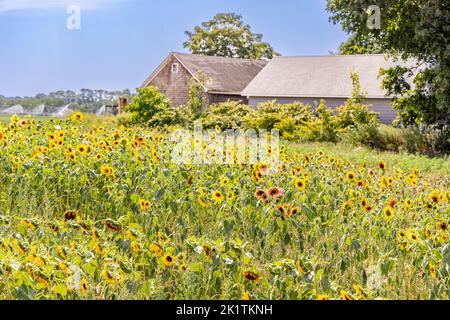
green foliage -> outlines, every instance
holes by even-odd
[[[304,140],[311,141],[321,141],[336,142],[339,140],[338,135],[338,123],[336,118],[333,114],[333,110],[326,107],[325,103],[322,99],[319,106],[315,110],[315,114],[313,119],[309,122],[299,128],[299,137]]]
[[[239,101],[229,101],[224,103],[210,105],[204,112],[201,118],[202,124],[205,129],[220,127],[219,128],[223,130],[239,128],[243,127],[243,119],[249,115],[249,114],[253,114],[253,110],[251,106],[246,105]]]
[[[132,113],[132,118],[135,123],[146,123],[151,127],[174,125],[183,121],[183,120],[178,109],[172,108],[170,100],[161,93],[158,88],[152,86],[138,89],[138,94],[126,108],[126,111]]]
[[[256,34],[252,32],[250,26],[244,23],[241,16],[234,13],[219,13],[212,20],[202,23],[202,25],[194,27],[194,32],[186,31],[186,34],[190,39],[184,43],[184,47],[189,49],[194,54],[199,54],[203,55],[253,59],[271,59],[275,56],[278,55],[268,43],[262,41],[263,37],[261,34]]]
[[[275,128],[290,127],[292,128],[292,124],[296,126],[306,123],[311,119],[312,114],[310,107],[299,103],[287,104],[277,104],[276,100],[274,100],[259,104],[255,113],[245,119],[246,126],[250,128],[271,130]]]
[[[358,38],[354,36],[350,36],[348,40],[340,45],[339,50],[339,54],[345,55],[366,54],[380,54],[385,53],[376,43],[371,35],[367,35]]]
[[[190,119],[194,120],[198,119],[202,114],[203,110],[206,108],[208,101],[207,96],[204,85],[208,80],[206,76],[200,71],[198,78],[199,79],[191,78],[189,89],[189,99],[187,107],[187,111]]]
[[[328,0],[328,9],[332,14],[331,20],[335,23],[341,23],[344,30],[353,35],[349,42],[366,47],[369,52],[373,47],[379,52],[385,52],[394,55],[399,55],[403,58],[417,58],[417,65],[412,68],[399,68],[382,71],[385,78],[383,85],[389,94],[395,95],[394,106],[400,113],[401,122],[407,126],[422,124],[428,127],[430,131],[437,131],[440,135],[438,147],[443,151],[450,151],[450,75],[450,29],[448,25],[448,18],[450,14],[450,7],[447,0],[406,0],[402,1],[392,0],[375,1],[359,0],[349,2],[337,0]],[[380,29],[367,29],[368,14],[365,10],[372,5],[377,5],[380,9],[382,16]],[[405,74],[416,71],[415,84],[414,90],[405,83]],[[351,44],[342,46],[350,49],[346,53],[360,53]]]

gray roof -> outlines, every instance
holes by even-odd
[[[242,92],[242,96],[253,97],[288,97],[292,98],[299,97],[324,98],[347,98],[351,96],[352,90],[352,82],[350,78],[350,72],[359,72],[361,86],[367,93],[367,98],[386,98],[386,93],[381,87],[381,81],[378,77],[379,68],[386,68],[397,65],[411,65],[414,61],[402,62],[394,62],[393,59],[388,59],[383,55],[341,55],[333,56],[284,57],[276,57],[268,64]]]
[[[231,58],[208,56],[187,54],[183,53],[171,53],[166,61],[173,55],[188,71],[192,76],[198,79],[200,72],[205,75],[208,81],[205,85],[206,89],[210,92],[234,94],[240,94],[262,69],[267,65],[268,61]],[[159,70],[156,70],[144,83],[144,87],[156,75]]]

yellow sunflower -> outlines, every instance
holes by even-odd
[[[222,193],[219,191],[214,191],[212,195],[212,199],[219,204],[223,202],[224,201],[224,197]]]
[[[347,181],[352,182],[356,179],[356,174],[353,172],[351,171],[346,173],[346,177]]]
[[[78,113],[74,113],[71,118],[73,122],[82,122],[83,120],[83,114],[80,112],[76,112]]]
[[[112,167],[108,166],[109,165],[105,165],[101,167],[101,172],[104,176],[108,177],[112,175],[113,175],[113,171]]]
[[[163,258],[163,262],[165,265],[170,267],[174,265],[175,261],[175,258],[169,253],[167,253]]]
[[[386,207],[385,207],[383,211],[385,219],[388,221],[392,220],[394,217],[394,209],[392,207],[388,206]]]
[[[297,178],[295,181],[295,185],[298,190],[301,191],[305,190],[306,186],[306,181],[303,179]]]

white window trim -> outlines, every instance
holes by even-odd
[[[173,74],[177,74],[179,71],[179,64],[177,63],[173,63],[171,67],[171,71]]]

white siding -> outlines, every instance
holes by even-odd
[[[367,103],[369,104],[371,110],[380,113],[380,119],[383,124],[391,124],[396,119],[397,115],[396,111],[394,111],[392,107],[392,103],[391,99],[367,99]],[[260,103],[272,100],[277,100],[278,103],[283,104],[288,104],[294,102],[299,102],[304,104],[313,105],[316,103],[318,104],[321,99],[313,98],[281,98],[259,97],[249,97],[249,104],[255,107]],[[340,98],[327,98],[329,99],[324,99],[327,106],[334,109],[341,106],[345,103],[346,99]]]

